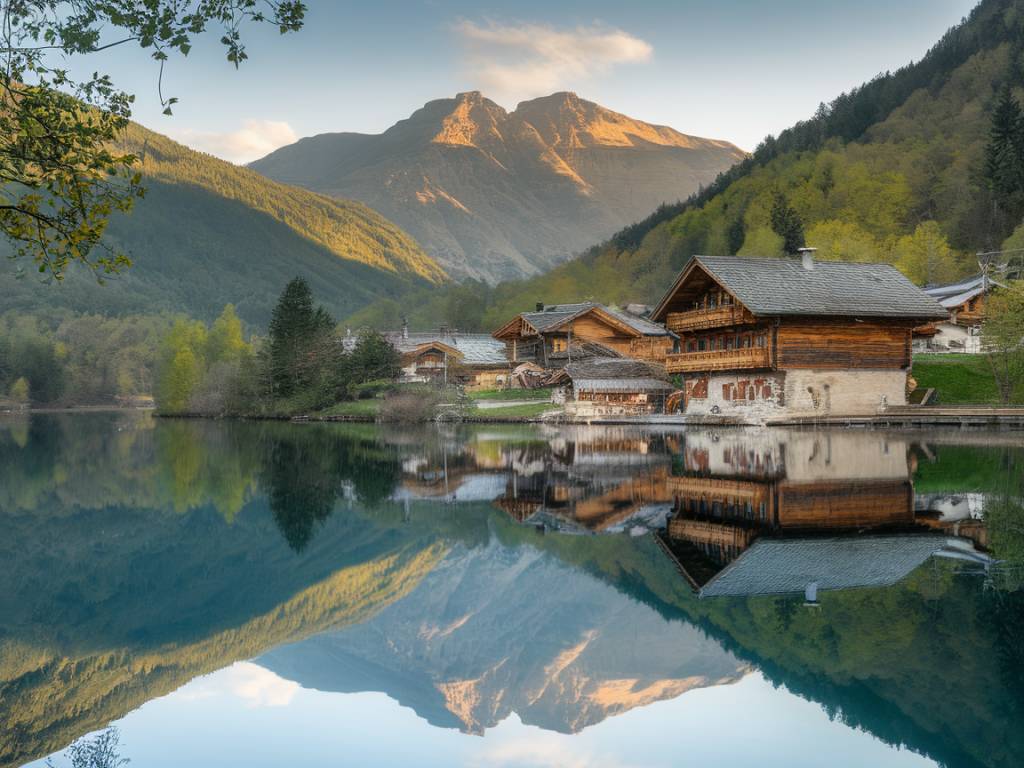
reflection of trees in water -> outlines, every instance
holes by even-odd
[[[81,738],[68,747],[63,754],[71,768],[119,768],[128,764],[130,760],[121,756],[120,752],[119,733],[115,727],[109,727],[95,736]],[[46,760],[46,765],[50,768],[58,768],[52,757]]]
[[[259,472],[259,484],[266,493],[274,519],[290,547],[297,552],[303,551],[314,535],[317,527],[331,515],[337,502],[349,487],[359,502],[375,507],[392,494],[400,479],[401,467],[396,452],[372,439],[362,439],[342,431],[327,427],[305,426],[300,427],[268,428],[261,436],[262,460]]]

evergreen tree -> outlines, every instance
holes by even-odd
[[[314,307],[312,292],[308,284],[304,279],[296,277],[287,284],[273,311],[269,329],[268,360],[271,384],[275,395],[287,397],[311,385],[330,354],[329,341],[335,325],[334,321],[322,307]]]
[[[997,199],[1003,205],[1011,202],[1013,197],[1024,189],[1024,120],[1020,106],[1007,84],[1001,91],[996,105],[993,111],[988,142],[985,148],[985,171],[987,180]]]
[[[801,218],[782,193],[777,191],[775,196],[770,214],[770,221],[772,229],[776,234],[783,238],[783,251],[790,255],[795,255],[805,244],[804,224]]]
[[[361,333],[349,359],[349,370],[353,384],[379,380],[391,380],[397,378],[400,372],[400,355],[387,339],[376,331],[366,330]]]

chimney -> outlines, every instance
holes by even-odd
[[[403,316],[402,319],[402,324],[401,331],[403,340],[407,340],[409,336],[409,330],[407,318]]]
[[[545,307],[544,303],[542,302],[537,302],[536,305],[536,312],[540,312],[544,311]]]
[[[805,247],[797,249],[801,257],[803,269],[807,271],[814,271],[814,254],[817,249],[813,247]]]

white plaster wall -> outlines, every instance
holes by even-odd
[[[906,395],[907,373],[902,370],[873,371],[869,370],[841,371],[819,371],[798,369],[787,371],[785,382],[785,410],[788,415],[801,416],[865,416],[877,414],[886,406],[901,406],[907,404]]]
[[[775,374],[710,375],[706,398],[690,398],[685,415],[734,417],[746,423],[757,424],[769,419],[790,416],[865,416],[877,414],[886,406],[906,406],[906,370],[869,371],[822,371],[799,369]],[[723,393],[723,385],[756,378],[771,382],[773,397],[750,400],[727,400]]]

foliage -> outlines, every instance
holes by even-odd
[[[52,0],[5,3],[3,43],[0,53],[0,179],[4,183],[0,210],[0,231],[14,246],[14,256],[32,259],[40,272],[60,281],[70,262],[111,274],[131,263],[125,254],[111,248],[102,238],[111,212],[131,210],[134,200],[143,194],[134,153],[118,151],[111,146],[128,125],[133,97],[117,89],[109,77],[96,71],[86,80],[74,80],[68,75],[67,60],[132,42],[149,51],[161,70],[172,53],[188,55],[194,38],[204,32],[210,23],[220,24],[227,60],[237,66],[248,57],[240,33],[242,23],[270,21],[284,34],[302,27],[305,5],[295,0],[272,0],[261,5],[255,0],[205,0],[193,4],[159,0],[142,4],[128,0],[71,4]],[[178,99],[160,96],[167,115]]]
[[[399,377],[401,370],[401,361],[399,353],[380,333],[371,329],[363,329],[360,333],[355,345],[346,362],[346,367],[351,384],[360,385],[368,382],[391,381]]]
[[[0,390],[6,391],[16,378],[24,376],[29,382],[32,399],[39,403],[88,404],[109,404],[120,398],[153,394],[153,373],[159,341],[172,323],[166,316],[129,316],[121,319],[61,312],[54,312],[44,316],[9,312],[0,316]]]
[[[105,729],[95,736],[83,738],[76,741],[65,750],[65,754],[70,762],[71,768],[118,768],[129,764],[130,760],[121,756],[118,730],[112,726]],[[57,768],[51,757],[45,763],[50,768]]]
[[[424,388],[416,390],[405,389],[393,391],[386,396],[379,410],[379,419],[386,422],[412,423],[428,421],[434,418],[442,401],[442,396],[437,390]]]
[[[15,403],[21,405],[28,403],[30,390],[27,379],[22,375],[12,383],[9,393],[10,399]]]
[[[916,227],[912,235],[906,235],[899,239],[895,247],[895,266],[914,282],[923,285],[936,285],[952,282],[962,271],[938,223],[931,221],[926,221]]]
[[[287,284],[272,313],[266,350],[266,358],[273,395],[285,398],[300,390],[305,390],[317,385],[328,375],[335,357],[334,321],[322,307],[314,306],[312,293],[307,282],[301,278],[295,278]]]
[[[803,221],[798,213],[789,203],[784,194],[776,190],[770,214],[770,222],[772,231],[782,239],[782,250],[789,255],[794,255],[805,246],[805,238]]]
[[[986,350],[1003,404],[1009,404],[1024,394],[1021,390],[1024,379],[1024,281],[1016,281],[1004,289],[997,290],[988,298],[984,328],[984,341]]]

